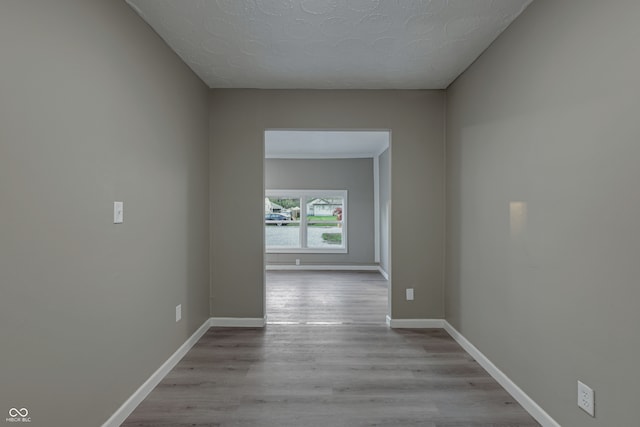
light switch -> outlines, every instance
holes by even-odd
[[[114,224],[118,224],[123,223],[123,202],[121,201],[115,201],[114,204]]]

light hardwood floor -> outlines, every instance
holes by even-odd
[[[388,329],[384,323],[386,308],[386,282],[372,273],[335,273],[268,272],[268,314],[275,323],[263,328],[212,328],[205,335],[122,425],[129,426],[317,426],[328,427],[335,426],[516,427],[539,426],[443,329]],[[358,309],[356,316],[347,301],[370,306],[370,310]],[[321,324],[340,318],[343,324]]]
[[[329,322],[351,324],[386,324],[388,283],[378,272],[364,271],[268,271],[266,277],[266,307],[268,323],[285,323],[289,322],[300,323]]]

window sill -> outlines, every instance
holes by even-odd
[[[306,249],[298,248],[284,248],[280,249],[274,248],[267,248],[266,251],[267,254],[279,254],[283,253],[288,254],[335,254],[344,254],[348,253],[348,248],[338,248],[334,249],[322,248],[304,248]]]

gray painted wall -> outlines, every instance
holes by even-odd
[[[379,157],[379,207],[380,211],[379,215],[380,221],[380,267],[389,274],[391,269],[390,260],[390,243],[389,245],[390,229],[391,196],[390,192],[391,188],[390,154],[390,150],[386,149]]]
[[[211,156],[211,315],[223,317],[264,317],[263,165],[264,161],[263,133],[265,129],[391,129],[392,192],[394,209],[391,223],[392,313],[393,318],[436,318],[444,315],[444,119],[444,91],[346,91],[280,90],[211,90],[210,154]],[[406,287],[415,287],[415,301],[405,301],[404,296]],[[236,209],[220,209],[219,200],[232,204]]]
[[[123,1],[4,1],[0,2],[0,242],[0,412],[3,418],[11,406],[29,408],[33,426],[96,426],[102,424],[208,317],[208,89]],[[113,225],[113,200],[125,201],[124,225]],[[175,305],[183,304],[183,321],[175,323]]]
[[[570,0],[536,0],[448,90],[447,162],[448,172],[447,319],[563,426],[638,426],[636,389],[640,376],[637,362],[640,351],[640,285],[640,226],[640,198],[639,194],[640,76],[640,2],[633,0],[609,2]],[[595,420],[576,407],[578,378],[595,389]],[[510,202],[526,202],[526,212],[517,204],[510,209]]]
[[[300,259],[302,264],[329,264],[333,265],[346,264],[374,264],[374,236],[373,159],[265,159],[265,189],[304,189],[327,190],[348,190],[347,218],[348,246],[348,253],[344,254],[288,254],[267,253],[266,258],[268,264],[287,264],[294,265],[296,258]]]

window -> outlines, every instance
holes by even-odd
[[[305,252],[330,253],[347,253],[347,214],[346,210],[347,202],[347,190],[267,190],[265,200],[265,239],[267,252],[286,252],[290,253]]]

